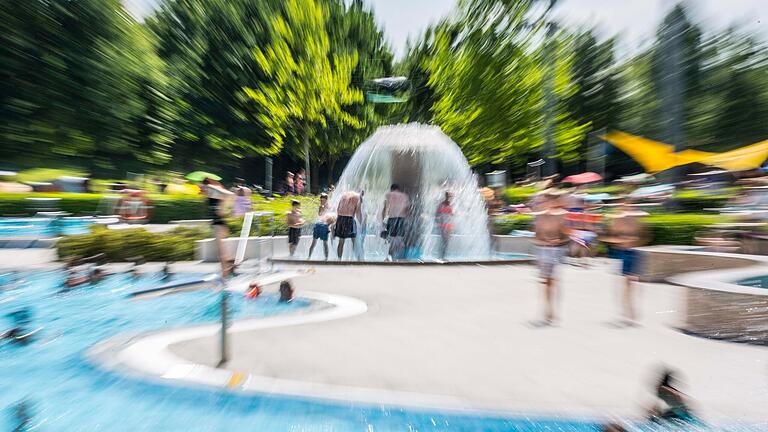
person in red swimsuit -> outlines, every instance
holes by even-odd
[[[436,212],[436,223],[441,235],[441,242],[440,255],[441,259],[445,259],[450,239],[454,228],[452,223],[453,213],[453,209],[451,203],[452,194],[447,190],[445,193],[444,199],[439,205]]]

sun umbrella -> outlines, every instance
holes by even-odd
[[[185,178],[190,181],[195,182],[202,182],[206,178],[217,181],[221,180],[221,177],[215,174],[202,171],[195,171],[186,175]]]
[[[568,176],[562,180],[564,183],[579,184],[584,184],[596,182],[602,180],[602,176],[596,173],[592,172],[585,172],[580,174]]]

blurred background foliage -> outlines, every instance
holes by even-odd
[[[593,28],[550,28],[550,15],[535,0],[461,0],[453,13],[411,40],[404,56],[396,60],[372,11],[360,0],[163,0],[154,13],[140,22],[128,14],[119,0],[8,0],[0,3],[0,156],[5,168],[62,167],[101,178],[125,178],[126,172],[188,171],[206,166],[225,175],[261,180],[264,155],[277,156],[276,179],[284,166],[299,165],[308,151],[315,185],[330,184],[356,146],[380,124],[415,121],[437,124],[461,146],[471,163],[480,169],[507,168],[515,175],[524,175],[524,162],[542,157],[545,124],[545,79],[554,74],[554,136],[561,173],[584,171],[597,131],[614,128],[662,141],[669,139],[663,103],[673,24],[680,26],[682,128],[681,147],[720,152],[768,138],[768,51],[765,42],[734,27],[718,33],[706,32],[693,21],[683,6],[674,7],[659,27],[654,43],[635,55],[618,57],[613,39],[601,40]],[[365,85],[373,78],[403,75],[411,81],[406,103],[373,105],[364,98]],[[618,150],[609,150],[609,176],[637,170]]]

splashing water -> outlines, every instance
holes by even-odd
[[[363,192],[363,222],[359,225],[357,236],[363,238],[364,258],[368,260],[383,260],[388,255],[388,243],[378,236],[384,228],[382,213],[385,196],[394,182],[410,197],[410,209],[404,241],[406,259],[432,259],[440,256],[441,240],[435,218],[437,208],[447,190],[452,193],[453,231],[447,251],[447,258],[451,260],[473,260],[488,259],[491,254],[486,208],[478,189],[478,183],[459,147],[437,127],[414,123],[410,124],[379,127],[356,151],[345,168],[336,188],[329,201],[331,211],[336,211],[341,195],[348,191]],[[353,256],[352,252],[345,251],[345,256]]]

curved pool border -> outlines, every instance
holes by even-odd
[[[685,288],[683,324],[677,329],[687,334],[722,341],[768,346],[768,288],[758,288],[740,285],[738,281],[752,277],[768,275],[768,257],[762,256],[702,251],[665,246],[641,248],[647,259],[647,266],[641,279],[648,281],[663,281]]]
[[[198,325],[133,335],[118,335],[100,342],[86,352],[86,358],[97,370],[133,378],[151,384],[206,391],[221,391],[245,397],[265,397],[298,398],[326,403],[360,404],[364,406],[387,406],[423,412],[439,412],[454,415],[464,415],[484,417],[557,419],[598,424],[606,419],[588,415],[578,409],[552,410],[528,409],[524,411],[488,408],[459,397],[373,388],[318,383],[296,380],[276,378],[196,363],[172,352],[170,348],[175,343],[219,335],[220,325]],[[346,296],[307,291],[303,291],[296,297],[314,302],[316,307],[306,311],[268,317],[241,319],[234,322],[228,331],[238,332],[307,324],[352,317],[368,312],[368,305],[361,300]],[[230,291],[243,291],[247,286],[229,286]]]
[[[187,340],[217,336],[220,331],[220,324],[201,325],[158,331],[131,336],[119,335],[107,339],[88,349],[87,358],[98,368],[109,371],[137,375],[167,383],[202,386],[230,390],[273,392],[278,380],[253,376],[235,371],[195,363],[175,354],[169,349],[171,345]],[[228,332],[239,332],[312,323],[344,318],[361,314],[367,311],[367,303],[350,297],[303,291],[299,297],[321,306],[305,311],[267,317],[239,319],[233,322],[229,328]],[[233,291],[240,291],[240,287],[229,287]]]

